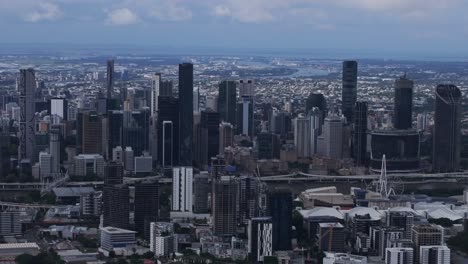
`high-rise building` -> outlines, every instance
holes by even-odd
[[[124,169],[127,171],[134,171],[135,168],[134,163],[134,159],[135,157],[133,149],[130,147],[126,147],[123,153],[123,161]]]
[[[222,176],[219,178],[213,180],[212,203],[213,229],[214,234],[222,236],[231,236],[236,234],[237,220],[237,182],[234,177],[228,176]]]
[[[250,258],[253,263],[264,263],[264,257],[273,255],[272,234],[273,229],[272,225],[272,221],[271,217],[259,217],[257,218],[253,218],[249,221],[248,232],[248,250]]]
[[[413,88],[414,84],[412,80],[406,78],[406,74],[405,76],[401,77],[395,81],[394,115],[394,129],[410,129],[412,126],[412,109],[413,101],[412,103],[413,93]]]
[[[192,212],[193,208],[193,167],[173,167],[173,176],[172,207],[172,211],[187,212]]]
[[[254,97],[255,95],[255,91],[254,82],[251,80],[240,80],[239,83],[239,96],[242,97]]]
[[[60,126],[58,125],[52,125],[50,129],[49,137],[49,141],[50,143],[49,148],[50,154],[52,158],[52,164],[51,173],[60,173],[61,152],[60,143]]]
[[[19,147],[19,159],[28,159],[32,165],[37,159],[35,152],[35,108],[35,93],[36,87],[35,72],[32,68],[20,70],[20,75],[18,89],[19,87],[19,105],[21,110]]]
[[[219,152],[219,145],[220,137],[219,133],[220,115],[218,112],[214,112],[209,110],[201,112],[201,117],[200,124],[202,131],[201,136],[202,134],[201,147],[206,150],[201,152],[204,157],[201,157],[201,160],[205,161],[204,164],[207,164],[211,157],[215,157]]]
[[[234,132],[233,124],[222,122],[219,125],[219,153],[220,155],[224,155],[225,148],[233,146]]]
[[[242,176],[238,178],[238,189],[237,193],[238,197],[238,223],[243,224],[248,224],[248,220],[258,216],[262,216],[260,212],[261,207],[260,201],[262,188],[261,183],[257,178],[250,176]]]
[[[292,228],[292,212],[293,208],[292,201],[292,194],[289,190],[283,189],[275,189],[270,193],[268,201],[268,214],[272,217],[273,229],[273,250],[277,251],[282,250],[291,250]]]
[[[326,157],[334,159],[341,159],[343,156],[343,123],[342,119],[337,116],[328,116],[325,120],[323,132],[324,140],[324,153]]]
[[[81,154],[99,154],[103,153],[103,133],[102,129],[103,127],[102,116],[93,111],[86,111],[78,113],[78,128],[77,143],[81,143]]]
[[[348,123],[352,123],[353,121],[354,107],[357,100],[357,85],[358,65],[357,61],[343,61],[342,80],[342,113],[346,118]]]
[[[134,215],[135,227],[136,231],[140,233],[146,240],[150,241],[150,223],[158,220],[159,212],[159,186],[158,182],[140,182],[135,184],[135,195],[134,206],[135,204]]]
[[[286,112],[280,112],[274,111],[272,116],[271,119],[270,130],[271,132],[279,135],[282,139],[286,139],[291,131],[291,117],[290,113]]]
[[[195,175],[194,180],[194,205],[193,203],[195,213],[208,213],[209,207],[208,203],[208,199],[210,191],[209,176],[208,172],[200,172],[200,174]]]
[[[68,100],[64,98],[53,98],[51,99],[50,100],[50,109],[49,113],[52,115],[56,115],[63,119],[64,120],[68,120]]]
[[[123,111],[123,146],[128,147],[126,146],[131,146],[136,156],[142,155],[144,151],[149,151],[149,137],[150,117],[150,113],[149,109],[144,109],[136,111]]]
[[[307,99],[306,102],[306,115],[308,115],[310,111],[314,108],[318,108],[320,110],[321,114],[321,124],[324,121],[328,111],[327,106],[326,97],[322,94],[311,93]]]
[[[254,123],[254,102],[253,97],[242,97],[242,101],[238,104],[237,109],[237,120],[236,122],[237,134],[249,136],[252,140],[255,132]]]
[[[152,222],[150,226],[150,231],[151,235],[150,240],[150,251],[154,252],[156,257],[168,256],[174,252],[175,250],[176,239],[174,235],[174,228],[172,223],[158,222]]]
[[[101,215],[102,211],[102,203],[103,199],[102,195],[103,195],[101,191],[97,192],[93,192],[83,193],[80,196],[80,212],[83,217],[98,217]]]
[[[438,225],[432,224],[421,224],[419,225],[414,225],[412,228],[412,235],[411,237],[413,241],[416,252],[415,253],[415,257],[416,261],[420,261],[419,260],[421,246],[439,246],[443,245],[444,241],[444,228]]]
[[[263,132],[258,134],[256,140],[257,140],[257,144],[256,144],[258,151],[258,159],[279,159],[280,157],[280,150],[281,146],[279,137],[275,134],[267,132]]]
[[[107,147],[108,153],[108,157],[110,157],[111,151],[117,147],[123,148],[123,142],[123,115],[124,117],[123,111],[117,110],[112,110],[107,112],[107,130],[108,128],[107,138],[108,142]]]
[[[10,170],[10,135],[2,132],[0,130],[0,177],[5,177],[9,174]]]
[[[39,155],[39,159],[40,175],[41,179],[44,179],[51,176],[52,168],[52,157],[49,153],[45,152],[40,152]]]
[[[400,248],[396,247],[394,248],[387,248],[386,251],[385,264],[413,264],[414,258],[415,257],[413,248]]]
[[[103,227],[113,227],[125,229],[129,229],[129,190],[128,186],[124,185],[107,185],[105,184],[103,188]]]
[[[311,149],[312,145],[312,139],[310,130],[312,126],[311,125],[311,119],[303,116],[299,116],[294,119],[294,143],[296,147],[297,158],[310,158],[313,154]]]
[[[421,246],[420,249],[420,253],[419,257],[420,261],[421,264],[450,264],[451,262],[451,258],[450,249],[446,246]]]
[[[219,114],[220,112],[220,117],[222,121],[229,123],[235,126],[236,122],[236,108],[237,104],[236,100],[237,96],[236,87],[236,81],[222,81],[219,85],[218,109]]]
[[[113,90],[114,82],[114,60],[108,60],[107,63],[107,81],[106,85],[107,91],[107,98],[108,100],[112,99]]]
[[[192,162],[193,158],[192,156],[193,138],[193,64],[189,63],[179,64],[179,139],[180,146],[179,157],[179,164],[183,166],[192,166]]]
[[[4,237],[7,236],[12,236],[21,235],[22,233],[22,228],[20,216],[20,212],[18,211],[4,211],[0,212],[0,235]]]
[[[353,140],[353,157],[357,166],[362,166],[366,164],[367,148],[367,117],[368,109],[367,102],[362,102],[358,101],[360,102],[356,102],[355,111],[354,129]]]
[[[179,164],[179,102],[176,98],[164,96],[159,96],[159,111],[157,123],[157,131],[158,139],[157,144],[158,156],[158,160],[163,167],[168,168]]]
[[[436,89],[435,114],[434,119],[433,146],[433,170],[437,172],[445,172],[456,171],[460,168],[461,136],[461,109],[462,95],[460,89],[453,85],[438,85]]]
[[[172,97],[173,95],[173,82],[170,80],[163,80],[160,84],[160,89],[159,96],[167,96]]]
[[[158,98],[160,93],[161,81],[161,74],[157,73],[153,75],[152,74],[151,85],[151,114],[152,116],[156,115],[159,108],[158,107]]]
[[[337,223],[319,223],[317,235],[320,239],[318,246],[321,251],[336,252],[345,252],[345,228],[341,223]]]
[[[104,184],[107,185],[115,185],[122,184],[123,182],[123,164],[120,162],[109,161],[105,166],[104,169]]]
[[[74,175],[77,176],[81,176],[81,177],[94,175],[98,177],[104,177],[104,171],[105,163],[104,159],[101,155],[97,154],[81,154],[73,158],[74,166]]]
[[[410,212],[389,211],[387,222],[389,226],[401,228],[404,232],[404,238],[409,239],[411,239],[412,228],[414,223],[414,215]]]

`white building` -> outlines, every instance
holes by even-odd
[[[3,258],[8,259],[12,258],[13,259],[18,256],[23,254],[27,254],[35,256],[39,254],[40,252],[40,247],[35,243],[8,243],[6,244],[0,244],[0,256]]]
[[[325,252],[325,256],[323,259],[323,264],[367,264],[367,257],[363,256],[354,255],[343,253],[337,253]]]
[[[50,176],[52,172],[52,157],[49,153],[45,152],[40,152],[39,155],[39,160],[40,174],[40,178],[42,179]]]
[[[50,115],[56,115],[65,120],[67,119],[67,113],[68,115],[67,108],[67,102],[65,98],[51,98],[50,101],[51,112]]]
[[[173,167],[173,181],[172,204],[172,211],[187,212],[192,212],[193,198],[193,167]]]
[[[294,143],[296,147],[297,157],[300,158],[309,158],[312,156],[311,147],[311,130],[310,132],[311,127],[309,118],[302,116],[300,116],[294,119]]]
[[[255,91],[254,82],[251,80],[240,80],[239,83],[239,96],[242,97],[254,97],[255,95]]]
[[[420,249],[420,263],[423,264],[451,264],[450,259],[451,261],[450,254],[450,249],[446,246],[421,246]]]
[[[150,225],[150,250],[156,254],[154,255],[158,257],[163,256],[167,256],[175,251],[176,245],[175,246],[176,241],[175,237],[173,233],[174,227],[172,223],[162,222],[151,222]]]
[[[343,122],[341,118],[337,116],[330,116],[325,119],[323,135],[324,139],[324,155],[329,158],[336,159],[341,159],[343,156]]]
[[[126,147],[124,154],[124,167],[126,171],[134,171],[134,152],[131,147]]]
[[[135,157],[134,168],[135,173],[148,173],[152,172],[152,165],[153,161],[152,156],[151,156],[144,154],[143,156]]]
[[[121,162],[122,164],[123,160],[123,150],[121,146],[116,146],[116,147],[112,149],[112,160],[114,161]]]
[[[256,262],[262,263],[264,261],[264,257],[268,256],[272,256],[273,252],[273,246],[272,242],[273,240],[272,236],[273,232],[273,226],[271,217],[257,217],[253,218],[249,221],[248,232],[248,250]]]
[[[385,261],[386,264],[413,264],[414,258],[414,252],[413,248],[386,248]]]
[[[136,240],[135,236],[136,232],[128,230],[112,227],[100,227],[101,236],[100,240],[101,244],[99,251],[103,253],[104,255],[108,256],[110,251],[114,251],[117,255],[121,255],[127,250],[125,249],[131,248],[136,246]]]
[[[74,157],[74,172],[76,176],[85,176],[87,175],[94,174],[101,178],[104,177],[104,159],[101,155],[97,154],[81,154],[79,155]]]

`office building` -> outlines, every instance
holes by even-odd
[[[125,229],[128,229],[130,225],[129,222],[129,190],[128,186],[124,185],[104,185],[103,190],[103,227],[113,227]]]
[[[107,112],[107,130],[108,128],[107,138],[108,142],[107,146],[108,154],[108,158],[112,154],[111,151],[118,147],[122,148],[124,147],[123,136],[123,111],[117,110],[112,110]]]
[[[450,172],[459,170],[460,166],[461,138],[461,131],[462,95],[460,89],[453,85],[439,85],[436,89],[435,114],[434,118],[433,141],[433,170],[436,172]]]
[[[419,257],[420,261],[421,264],[450,264],[451,262],[451,258],[450,249],[446,246],[421,246],[420,249],[420,253]]]
[[[237,182],[234,177],[228,176],[222,176],[217,179],[213,179],[212,204],[213,232],[215,235],[226,236],[231,236],[236,234],[237,222],[237,213],[236,209],[237,205]]]
[[[152,172],[152,166],[153,158],[146,153],[143,153],[143,155],[134,158],[135,161],[134,166],[134,171],[136,175],[142,175],[140,174],[146,175]]]
[[[151,115],[153,116],[157,115],[158,109],[158,100],[160,92],[161,82],[161,74],[157,73],[153,75],[152,74],[151,81]]]
[[[150,113],[149,109],[143,109],[138,111],[124,111],[123,114],[123,146],[128,147],[128,146],[132,147],[135,155],[138,156],[142,155],[144,151],[149,151],[149,137],[150,117]]]
[[[165,96],[172,97],[173,95],[173,82],[170,80],[164,80],[160,82],[160,89],[159,96]]]
[[[235,126],[236,122],[236,108],[237,104],[236,100],[237,96],[236,87],[236,81],[222,81],[219,85],[218,107],[218,111],[220,114],[220,119],[225,122],[229,123]]]
[[[151,222],[150,225],[150,235],[151,233],[150,242],[150,251],[154,253],[156,257],[166,257],[173,253],[177,249],[176,244],[176,238],[174,234],[174,228],[172,223],[158,222]]]
[[[112,161],[120,163],[123,163],[124,157],[124,155],[123,150],[121,146],[118,146],[112,149]]]
[[[60,173],[61,152],[60,143],[61,136],[60,133],[60,126],[58,125],[52,125],[49,131],[49,151],[52,158],[52,162],[51,173],[55,174]]]
[[[405,231],[404,232],[404,238],[409,239],[411,239],[412,228],[414,224],[414,215],[410,212],[389,211],[388,216],[387,222],[389,226],[394,227],[400,228]]]
[[[289,190],[283,189],[275,189],[269,194],[268,203],[268,215],[272,217],[273,229],[273,250],[277,251],[282,250],[291,250],[292,229],[292,212],[293,208],[292,199],[292,194]]]
[[[255,132],[254,123],[254,102],[253,97],[242,97],[241,101],[237,107],[237,119],[236,124],[237,134],[249,136],[252,140]]]
[[[39,155],[39,159],[40,175],[41,179],[44,179],[51,176],[52,170],[52,165],[53,167],[52,161],[52,157],[49,153],[45,152],[40,152]]]
[[[250,256],[250,260],[254,263],[263,263],[265,256],[273,256],[272,233],[272,221],[271,217],[259,217],[257,218],[253,218],[249,221],[248,232],[248,251]]]
[[[311,123],[311,119],[303,116],[300,116],[294,119],[294,144],[296,147],[297,158],[309,158],[313,156],[312,150],[312,146]]]
[[[92,111],[83,111],[78,114],[77,144],[79,144],[80,150],[79,154],[103,154],[103,127],[102,116],[96,112]]]
[[[104,178],[104,171],[105,163],[104,159],[101,155],[95,154],[81,154],[74,157],[74,175],[83,177],[92,175],[96,175],[97,177]]]
[[[416,261],[419,261],[420,251],[421,246],[439,246],[443,245],[444,241],[444,230],[441,226],[433,224],[421,224],[419,225],[414,225],[412,228],[412,239],[414,244],[415,250],[415,257]]]
[[[363,102],[359,101],[360,102],[356,102],[355,111],[354,129],[352,149],[353,151],[353,156],[356,166],[365,166],[367,159],[367,123],[368,107],[367,102]]]
[[[412,80],[407,79],[406,74],[395,81],[394,102],[394,129],[410,129],[412,126],[412,109],[413,101],[412,103],[413,95],[413,88],[414,84]]]
[[[103,199],[102,195],[103,195],[101,191],[97,192],[92,192],[82,193],[80,196],[80,214],[84,217],[98,217],[101,215],[102,211],[102,203]]]
[[[135,238],[136,232],[124,229],[108,226],[110,227],[104,227],[100,228],[100,235],[101,233],[100,242],[100,250],[106,251],[103,253],[108,256],[109,252],[114,251],[118,256],[121,250],[127,249],[131,249],[137,245],[136,236]]]
[[[193,208],[193,167],[173,167],[173,181],[172,186],[173,184],[172,199],[172,211],[185,212],[192,212]]]
[[[50,115],[54,115],[58,116],[62,119],[64,120],[68,120],[68,100],[64,98],[54,98],[50,99],[50,112],[49,110]]]
[[[22,227],[20,219],[20,212],[18,211],[4,211],[0,212],[0,236],[12,236],[21,235],[22,233]]]
[[[0,131],[0,177],[6,177],[10,172],[11,167],[10,166],[10,156],[11,158],[10,151],[10,135],[6,133],[4,133]]]
[[[135,157],[133,149],[130,147],[126,147],[124,152],[123,153],[123,163],[125,171],[130,171],[130,172],[134,171],[135,166],[134,165],[134,161]]]
[[[256,140],[256,144],[258,151],[258,158],[259,160],[264,159],[279,159],[280,157],[280,153],[281,143],[278,135],[271,133],[267,132],[263,132],[258,134]]]
[[[157,122],[157,136],[158,138],[157,142],[158,160],[163,168],[170,168],[179,164],[179,100],[172,97],[159,96],[159,112]]]
[[[234,128],[232,124],[224,122],[219,123],[219,155],[224,155],[225,148],[233,146],[234,134]]]
[[[193,158],[192,156],[193,140],[193,64],[189,63],[179,64],[179,145],[179,164],[182,166],[192,166],[192,162]]]
[[[202,111],[201,114],[200,126],[202,131],[201,132],[201,142],[200,142],[202,150],[200,160],[203,161],[202,164],[208,164],[208,161],[213,157],[217,156],[219,153],[219,145],[220,137],[219,133],[220,115],[218,112],[214,112],[209,110],[205,111]]]
[[[319,223],[317,231],[317,236],[319,241],[318,244],[320,251],[337,252],[345,252],[345,233],[344,226],[340,223]]]
[[[323,123],[328,112],[326,100],[325,96],[322,94],[311,93],[307,99],[306,102],[306,115],[309,115],[309,112],[314,108],[318,108],[321,114],[321,122],[319,123]]]
[[[35,92],[36,88],[35,71],[30,68],[28,69],[21,69],[18,88],[19,90],[19,104],[21,112],[20,118],[19,141],[19,152],[18,150],[19,160],[24,159],[28,160],[32,165],[37,159],[35,148],[36,142],[35,131],[35,115],[36,111],[35,106]]]
[[[194,213],[208,213],[209,209],[209,205],[208,204],[209,200],[210,187],[209,180],[209,176],[208,172],[200,172],[200,174],[195,175],[194,180]]]
[[[342,113],[346,118],[347,123],[351,123],[354,121],[353,117],[354,111],[354,107],[356,103],[357,99],[357,85],[358,65],[357,61],[343,61],[342,80]]]
[[[238,219],[239,219],[238,223],[243,224],[248,224],[248,220],[259,216],[263,216],[260,211],[260,204],[262,189],[261,182],[257,178],[250,176],[242,176],[238,178]]]
[[[251,80],[240,80],[239,83],[239,96],[242,97],[252,97],[252,99],[255,95],[255,91],[254,82]]]
[[[386,248],[386,251],[385,264],[413,264],[414,258],[414,250],[411,248]]]
[[[123,182],[123,164],[120,162],[108,161],[104,168],[104,184],[107,185],[115,185],[122,184]]]
[[[114,87],[114,60],[108,60],[107,63],[107,76],[106,74],[107,80],[106,84],[107,92],[107,98],[108,100],[112,99],[113,91]]]
[[[324,144],[324,155],[329,158],[334,159],[342,159],[343,155],[343,122],[341,118],[337,116],[330,116],[325,119],[323,130]]]
[[[141,235],[148,241],[150,240],[150,223],[158,220],[159,214],[159,186],[158,182],[139,182],[135,183],[134,214],[135,230]]]

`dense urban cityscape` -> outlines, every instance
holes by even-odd
[[[0,263],[279,263],[283,264],[322,263],[326,264],[407,263],[465,263],[468,253],[468,134],[465,95],[468,91],[468,62],[363,59],[359,60],[321,59],[304,56],[135,55],[129,54],[106,56],[89,54],[0,54]]]

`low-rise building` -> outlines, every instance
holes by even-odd
[[[110,251],[114,251],[116,255],[125,255],[126,249],[131,248],[136,246],[136,237],[135,239],[136,232],[134,231],[117,228],[108,226],[106,227],[100,228],[101,234],[101,246],[98,250],[108,257]]]

